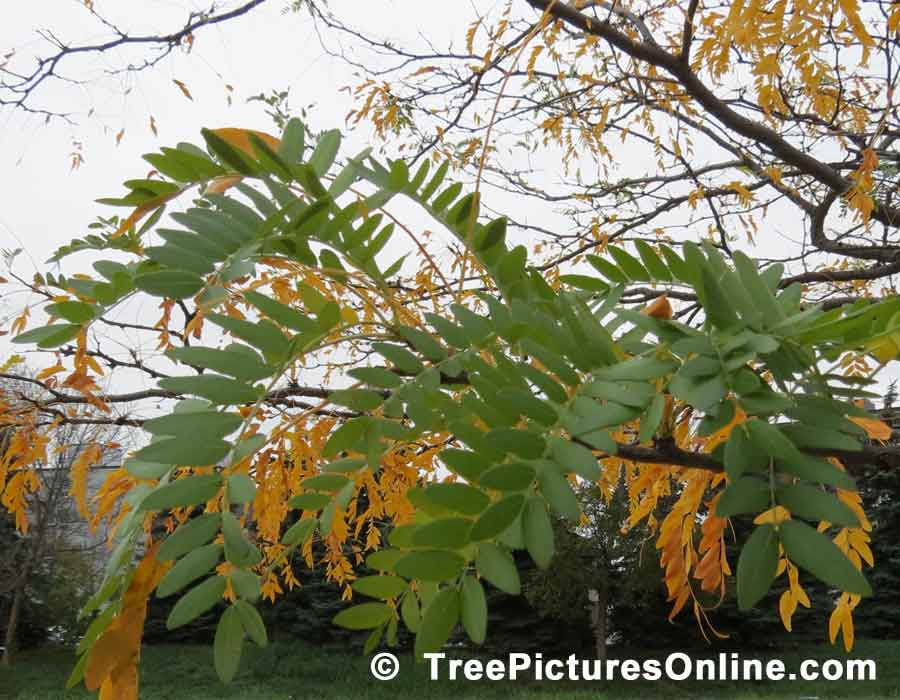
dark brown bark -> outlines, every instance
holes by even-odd
[[[604,588],[597,592],[597,600],[591,602],[591,626],[594,634],[595,644],[595,656],[604,666],[607,658],[608,614],[608,591]]]
[[[677,80],[685,92],[726,128],[765,147],[782,161],[811,176],[829,188],[836,195],[842,195],[850,189],[853,183],[828,164],[819,160],[788,142],[778,133],[761,122],[741,115],[716,96],[680,56],[669,53],[656,43],[635,40],[607,21],[597,21],[559,0],[526,0],[532,7],[584,32],[600,37],[632,58],[660,68]],[[871,218],[890,226],[896,226],[900,221],[900,214],[896,209],[877,201]],[[896,254],[892,251],[887,258],[892,261]]]
[[[24,599],[25,587],[27,580],[24,576],[19,578],[13,592],[13,600],[7,622],[2,659],[0,659],[0,665],[7,668],[11,666],[12,658],[15,653],[18,623],[21,607]]]

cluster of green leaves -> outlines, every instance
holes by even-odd
[[[421,653],[440,648],[459,621],[476,644],[485,638],[487,613],[481,578],[512,594],[521,588],[510,551],[525,548],[540,567],[552,566],[554,547],[550,510],[577,522],[581,510],[568,477],[599,478],[598,456],[614,456],[621,448],[612,435],[639,420],[638,443],[653,442],[661,430],[667,393],[694,409],[700,435],[709,435],[731,422],[739,408],[752,417],[710,456],[728,472],[730,484],[719,502],[719,515],[758,512],[783,504],[797,517],[788,523],[760,526],[747,543],[737,571],[741,604],[752,605],[772,583],[779,543],[796,563],[842,590],[865,594],[869,586],[830,540],[796,518],[852,524],[856,518],[829,491],[854,488],[853,480],[807,448],[859,449],[864,435],[846,416],[866,415],[850,401],[865,396],[864,381],[820,371],[821,364],[897,331],[898,298],[826,311],[802,305],[799,286],[782,287],[779,265],[760,272],[750,258],[735,252],[731,265],[713,246],[685,243],[680,254],[668,247],[637,246],[637,257],[619,247],[588,260],[602,277],[569,274],[558,291],[528,265],[525,247],[507,245],[505,218],[481,222],[478,193],[463,195],[461,183],[445,184],[449,166],[423,162],[413,175],[401,160],[384,167],[365,152],[334,169],[341,134],[326,131],[310,149],[301,122],[288,122],[277,151],[251,132],[252,155],[212,132],[204,131],[208,151],[184,144],[146,157],[171,182],[131,181],[129,196],[111,203],[149,208],[189,186],[228,174],[245,178],[228,194],[206,194],[185,212],[170,215],[182,228],[155,228],[164,244],[145,248],[145,260],[128,265],[106,261],[93,265],[100,278],[68,280],[80,300],[56,303],[49,312],[65,321],[24,333],[15,340],[50,347],[69,341],[87,324],[133,293],[178,299],[196,296],[207,317],[237,341],[223,350],[199,344],[170,351],[171,360],[202,372],[159,380],[160,388],[185,396],[172,413],[146,422],[152,441],[125,463],[134,476],[159,482],[133,491],[105,583],[87,611],[109,604],[91,626],[94,640],[110,618],[111,600],[125,585],[142,514],[223,498],[223,513],[204,515],[181,526],[165,541],[161,556],[177,561],[158,589],[161,596],[184,592],[168,621],[171,628],[190,621],[220,600],[227,581],[213,570],[225,558],[238,602],[222,617],[216,637],[216,665],[224,679],[233,675],[244,637],[266,641],[252,606],[259,594],[259,552],[230,510],[253,499],[253,480],[228,468],[264,446],[266,435],[245,435],[249,422],[230,407],[260,403],[290,364],[342,328],[342,309],[305,284],[297,283],[309,314],[252,291],[242,295],[260,314],[255,323],[216,313],[232,280],[253,275],[262,256],[296,261],[340,282],[360,274],[388,296],[387,280],[399,271],[402,258],[382,269],[376,260],[395,231],[376,211],[397,195],[409,196],[464,243],[498,291],[479,295],[479,307],[452,304],[448,315],[427,314],[428,330],[391,321],[370,348],[384,363],[350,370],[358,386],[333,393],[331,401],[359,413],[331,433],[322,455],[331,462],[289,504],[308,513],[283,535],[289,549],[330,530],[333,514],[353,498],[357,471],[378,469],[389,446],[438,432],[452,434],[456,444],[440,453],[441,463],[460,480],[430,485],[407,494],[418,512],[414,523],[393,529],[388,548],[372,554],[366,563],[380,574],[355,581],[354,590],[375,600],[342,611],[334,621],[351,629],[372,629],[367,649],[397,636],[397,609]],[[641,314],[618,303],[629,282],[684,285],[694,291],[704,314],[702,328]],[[375,191],[362,199],[346,195],[359,178]],[[179,467],[214,467],[213,471],[175,478]]]

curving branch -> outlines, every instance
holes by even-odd
[[[133,72],[152,67],[191,38],[198,30],[237,18],[263,4],[267,0],[249,0],[231,10],[219,13],[214,2],[208,10],[191,12],[182,27],[168,34],[140,35],[129,34],[102,17],[95,11],[91,11],[116,37],[103,42],[75,45],[70,45],[47,29],[38,33],[56,48],[51,55],[37,58],[35,67],[30,72],[16,72],[0,64],[0,105],[50,117],[70,118],[70,113],[55,112],[32,106],[36,95],[46,82],[54,79],[69,82],[76,82],[63,73],[62,69],[74,56],[106,54],[127,46],[145,46],[160,49],[160,54],[138,66],[128,66],[125,71]]]
[[[853,183],[832,167],[793,145],[775,131],[759,121],[752,120],[737,112],[715,94],[681,58],[666,51],[655,42],[637,41],[607,21],[597,21],[559,0],[525,0],[535,9],[550,15],[583,32],[600,37],[632,58],[662,69],[672,76],[694,100],[728,129],[768,148],[771,153],[825,185],[838,196],[848,191]],[[877,201],[871,217],[889,226],[900,226],[900,211]]]

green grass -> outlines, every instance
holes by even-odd
[[[143,654],[141,700],[208,700],[224,698],[235,700],[347,700],[351,699],[402,700],[407,698],[443,700],[581,700],[605,698],[726,698],[730,700],[757,698],[900,698],[900,642],[883,642],[860,640],[852,656],[859,658],[874,658],[878,663],[878,680],[867,682],[695,682],[639,682],[589,683],[517,681],[429,681],[426,666],[414,664],[410,655],[401,655],[401,675],[393,681],[375,681],[369,674],[368,661],[356,651],[281,644],[259,651],[248,644],[240,673],[230,686],[221,685],[213,672],[211,648],[200,646],[162,646],[145,648]],[[0,700],[74,700],[93,697],[80,687],[68,692],[63,687],[74,657],[66,651],[44,651],[21,654],[12,670],[0,669]],[[844,655],[837,647],[817,646],[770,655],[783,660],[789,670],[796,669],[803,658],[839,658]],[[619,656],[664,658],[664,653],[643,654],[622,650]]]

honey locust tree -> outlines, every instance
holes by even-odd
[[[700,599],[725,595],[733,564],[724,557],[729,516],[748,513],[757,517],[736,566],[738,603],[751,608],[782,574],[790,583],[778,606],[786,625],[805,596],[802,578],[815,577],[835,591],[830,633],[853,645],[852,611],[870,590],[861,570],[872,563],[867,521],[852,475],[864,466],[895,470],[898,450],[871,441],[891,434],[861,403],[897,355],[900,302],[890,291],[896,264],[889,161],[893,137],[893,36],[899,16],[874,3],[739,4],[661,3],[628,9],[522,1],[472,25],[463,55],[398,56],[411,77],[362,85],[358,111],[405,160],[339,156],[340,132],[312,135],[294,119],[279,137],[236,129],[205,130],[203,148],[185,143],[147,156],[155,176],[126,182],[127,195],[103,201],[131,209],[58,252],[57,258],[87,249],[119,251],[84,275],[15,278],[52,320],[27,330],[31,308],[12,324],[17,342],[36,344],[57,361],[37,378],[44,393],[27,407],[4,414],[16,434],[0,465],[6,501],[15,509],[42,440],[60,425],[97,420],[143,427],[151,442],[126,460],[99,493],[95,517],[112,519],[118,534],[106,581],[85,612],[96,615],[74,675],[108,698],[136,690],[136,661],[147,596],[181,594],[168,623],[178,627],[226,599],[215,643],[217,671],[227,680],[236,670],[244,637],[266,642],[253,602],[292,585],[294,560],[320,564],[347,592],[373,599],[342,611],[335,623],[371,632],[367,649],[394,638],[401,622],[415,634],[418,653],[438,648],[460,621],[476,643],[485,637],[487,618],[480,577],[509,593],[520,590],[510,551],[524,547],[539,566],[552,566],[553,542],[549,509],[577,521],[580,515],[572,484],[588,479],[608,493],[624,474],[634,524],[645,520],[655,533],[673,611],[692,610],[703,630],[717,634]],[[514,140],[571,168],[559,194],[547,192],[502,157]],[[498,215],[483,198],[562,211],[565,228],[553,229]],[[767,223],[787,220],[798,229],[796,250],[775,261]],[[404,198],[434,221],[446,238],[424,237],[393,205]],[[646,145],[653,159],[619,158],[613,140]],[[142,376],[152,387],[113,392],[110,376]],[[609,175],[643,161],[652,174],[616,180]],[[353,565],[363,559],[381,575],[354,580]],[[108,348],[117,332],[136,345],[125,355]],[[368,41],[328,15],[333,31]],[[162,522],[172,534],[152,543],[153,523]],[[159,321],[145,319],[148,298],[159,304]],[[291,508],[302,515],[286,532],[281,526]],[[159,352],[136,346],[140,336],[153,338]],[[438,252],[443,243],[457,251],[448,265]],[[314,537],[328,554],[312,562]],[[395,523],[384,543],[379,522]],[[480,36],[490,51],[474,52]]]
[[[293,583],[292,558],[309,556],[314,537],[325,542],[328,575],[374,601],[351,605],[334,619],[339,626],[372,630],[367,649],[395,638],[400,620],[415,634],[418,654],[439,648],[460,621],[476,643],[487,634],[482,577],[507,592],[520,590],[510,550],[525,548],[540,567],[553,566],[551,509],[577,522],[581,514],[571,481],[583,478],[611,489],[623,472],[634,497],[631,519],[656,518],[654,503],[677,485],[681,494],[659,524],[658,546],[675,609],[691,603],[698,620],[709,625],[694,587],[724,593],[729,567],[723,548],[729,515],[756,513],[758,526],[743,545],[736,573],[739,605],[749,608],[765,594],[780,569],[788,573],[800,598],[799,569],[835,588],[846,644],[853,640],[848,613],[871,590],[860,569],[868,557],[867,525],[851,473],[861,464],[896,465],[895,451],[866,441],[886,428],[857,403],[871,379],[837,372],[846,353],[875,353],[883,366],[894,358],[900,298],[858,302],[828,311],[803,303],[798,284],[779,291],[779,267],[760,270],[752,259],[736,250],[730,263],[710,242],[642,248],[640,259],[625,252],[598,260],[621,275],[686,286],[697,295],[703,318],[693,326],[673,319],[665,296],[640,313],[619,303],[623,286],[593,278],[594,291],[552,286],[530,265],[525,247],[508,245],[506,219],[480,220],[480,197],[425,162],[412,174],[401,159],[384,166],[364,152],[334,169],[340,132],[325,132],[309,150],[302,123],[293,119],[280,137],[232,129],[204,130],[207,151],[188,144],[147,156],[162,178],[129,181],[126,196],[106,202],[135,207],[109,238],[131,261],[96,260],[91,274],[29,282],[51,322],[26,330],[27,313],[16,320],[14,342],[58,350],[57,363],[37,377],[41,395],[3,414],[14,433],[3,458],[4,504],[16,510],[36,483],[33,464],[50,434],[64,425],[101,421],[140,424],[151,441],[123,462],[97,493],[95,519],[110,518],[117,534],[105,581],[85,612],[98,614],[86,637],[74,678],[112,698],[134,691],[141,630],[149,594],[180,596],[167,621],[175,629],[227,599],[216,633],[216,668],[226,681],[235,674],[245,636],[262,645],[267,637],[254,603]],[[392,199],[410,198],[465,246],[486,290],[457,292],[449,302],[394,282],[403,262],[380,262],[395,234],[412,235],[426,268],[436,263],[413,233],[388,214]],[[135,354],[131,368],[157,377],[153,388],[115,394],[100,388],[103,326],[118,323],[155,333],[165,354],[152,364]],[[162,318],[155,326],[113,319],[142,297],[158,300]],[[114,415],[115,404],[158,401],[161,416]],[[335,389],[299,383],[324,361]],[[352,565],[362,557],[379,574],[354,580]],[[385,544],[374,522],[387,516],[395,523]],[[283,533],[281,525],[291,508],[303,517]],[[158,517],[172,533],[151,543]],[[699,542],[692,534],[702,511]]]

